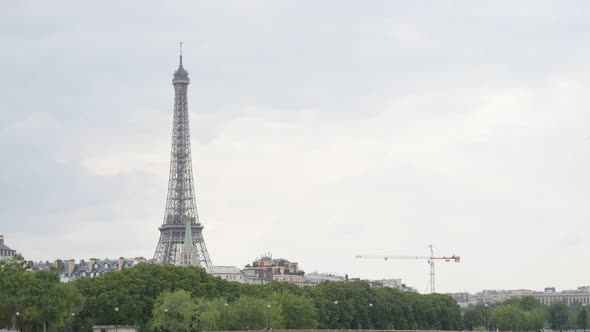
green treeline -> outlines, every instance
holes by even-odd
[[[487,307],[483,305],[472,306],[464,310],[463,315],[464,323],[464,327],[469,330],[490,330],[494,331],[497,329],[501,331],[537,331],[547,328],[558,331],[565,330],[575,330],[590,327],[590,321],[585,307],[580,304],[569,306],[561,302],[557,302],[547,306],[543,305],[531,296],[521,298],[508,300],[498,305]]]
[[[270,326],[275,329],[334,329],[461,330],[537,331],[546,328],[555,330],[580,329],[590,327],[587,308],[580,305],[570,306],[560,303],[544,306],[531,296],[506,301],[500,304],[487,306],[479,305],[460,310],[456,302],[449,297],[441,294],[424,295],[387,288],[370,288],[366,282],[327,282],[314,287],[301,287],[284,283],[272,283],[262,286],[231,283],[208,275],[203,269],[142,264],[119,272],[114,272],[93,278],[82,278],[69,283],[61,283],[55,271],[27,272],[28,264],[21,256],[7,261],[0,261],[0,328],[16,325],[23,331],[91,331],[92,325],[135,325],[142,331],[193,331],[260,330]]]
[[[89,331],[92,325],[136,325],[143,331],[184,331],[241,330],[245,329],[260,330],[270,325],[275,329],[422,329],[459,330],[463,325],[460,311],[455,301],[443,294],[424,295],[387,288],[370,288],[366,281],[323,283],[315,287],[301,287],[284,283],[272,283],[262,286],[233,283],[210,276],[201,268],[185,268],[143,264],[118,272],[114,272],[93,278],[82,278],[66,284],[60,283],[57,273],[53,271],[25,272],[26,263],[22,258],[0,263],[0,327],[9,326],[14,322],[25,331]]]

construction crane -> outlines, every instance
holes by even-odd
[[[392,259],[408,259],[427,260],[430,266],[430,287],[431,293],[435,293],[435,260],[444,260],[445,262],[449,262],[453,261],[457,263],[460,262],[460,256],[453,255],[451,256],[435,257],[433,247],[431,244],[426,247],[430,248],[430,256],[398,256],[376,255],[358,255],[354,258],[367,259],[374,259],[374,258],[387,260]]]

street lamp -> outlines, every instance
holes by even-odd
[[[485,323],[486,331],[489,331],[488,324],[488,304],[486,304],[488,303],[484,304],[485,310]]]
[[[75,318],[75,313],[71,313],[71,318],[69,326],[70,324],[70,331],[74,330],[73,329],[73,322]]]
[[[227,319],[228,309],[228,305],[227,301],[224,305],[224,310],[225,308],[224,315],[224,330],[227,331]]]
[[[271,328],[271,305],[269,304],[267,305],[268,313],[268,322],[267,329],[270,330]]]
[[[168,331],[167,326],[167,322],[168,310],[166,307],[164,310],[165,316],[164,327],[164,331],[168,332],[166,331]]]
[[[371,310],[373,307],[373,303],[369,303],[369,311],[370,309],[369,316],[369,328],[372,329],[371,326]]]
[[[118,330],[118,314],[119,308],[117,307],[114,308],[116,314],[115,321],[116,321],[115,328],[115,332],[119,331]]]
[[[583,308],[583,326],[584,332],[586,332],[587,317],[586,308],[586,303],[584,303],[582,304]]]
[[[20,314],[21,313],[17,311],[15,314],[16,316],[16,323],[17,331],[20,331],[20,328],[17,327],[19,326],[18,322]]]
[[[337,307],[337,314],[338,314],[337,319],[336,326],[337,324],[336,328],[340,328],[339,321],[340,323],[340,311],[338,305],[339,301],[338,300],[334,300],[336,301],[333,301],[334,305],[338,306]]]

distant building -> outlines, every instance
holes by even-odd
[[[568,290],[557,292],[555,287],[548,287],[541,291],[534,291],[525,289],[509,290],[485,290],[475,294],[463,293],[449,293],[448,295],[455,299],[459,305],[463,307],[467,306],[500,303],[513,298],[521,298],[527,296],[531,296],[537,299],[541,304],[548,305],[557,302],[561,302],[568,305],[585,304],[590,305],[590,286],[581,286],[574,290]]]
[[[470,293],[466,292],[460,292],[456,293],[447,293],[450,297],[454,299],[460,307],[466,307],[472,304],[476,304],[472,301],[472,296]]]
[[[384,287],[401,289],[401,288],[406,286],[403,284],[401,279],[384,279],[380,280],[372,280],[368,282],[374,287]]]
[[[315,272],[313,273],[308,273],[304,275],[304,283],[307,285],[315,286],[323,282],[342,282],[347,281],[345,277],[333,274],[324,274]]]
[[[519,297],[529,296],[533,294],[533,291],[531,290],[524,289],[520,289],[518,290],[510,290],[508,291],[508,295],[510,298]]]
[[[7,246],[4,242],[4,236],[0,234],[0,260],[4,260],[9,259],[16,255],[16,250],[14,250]]]
[[[536,292],[532,293],[532,296],[539,300],[542,304],[549,305],[555,302],[561,302],[570,305],[583,304],[590,305],[590,286],[582,286],[575,290],[567,290],[560,292],[556,292],[554,287],[545,288],[545,292]]]
[[[403,283],[402,284],[402,279],[383,279],[381,280],[370,280],[368,281],[371,286],[371,287],[380,288],[380,287],[395,288],[403,291],[418,292],[415,288],[407,286]]]
[[[237,282],[241,283],[245,283],[244,279],[244,275],[242,274],[240,269],[234,266],[215,266],[206,269],[207,273],[213,276],[219,277],[224,280]]]
[[[492,304],[500,303],[513,298],[527,296],[533,293],[531,290],[520,289],[518,290],[486,290],[473,294],[467,292],[449,293],[446,294],[450,296],[457,301],[459,306],[464,307],[475,305]]]
[[[303,285],[305,282],[304,276],[303,275],[293,274],[283,274],[279,275],[273,275],[273,281],[290,283],[299,285]]]
[[[273,282],[272,271],[268,270],[263,270],[250,267],[247,267],[241,270],[241,274],[243,275],[243,279],[244,283],[251,284],[263,285],[268,283]]]
[[[500,303],[512,298],[516,297],[520,297],[532,294],[532,291],[528,290],[484,290],[477,293],[472,297],[474,304],[491,304]]]
[[[243,274],[245,283],[256,284],[264,284],[273,281],[291,283],[301,285],[305,284],[304,271],[299,270],[298,263],[282,258],[273,259],[271,253],[261,255],[261,256],[254,261],[251,266],[247,265],[241,272]]]
[[[33,271],[56,269],[62,282],[66,282],[83,277],[95,277],[107,273],[121,270],[132,267],[139,264],[152,262],[142,257],[136,258],[124,258],[122,257],[118,259],[108,259],[100,260],[92,258],[87,261],[81,259],[77,264],[74,259],[66,260],[57,260],[53,263],[47,262],[43,262],[33,263],[32,268]]]

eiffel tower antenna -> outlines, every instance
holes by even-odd
[[[198,257],[195,258],[195,264],[204,267],[211,267],[212,265],[202,233],[204,226],[200,223],[197,209],[193,175],[191,152],[189,118],[187,95],[188,86],[190,82],[187,71],[182,67],[182,41],[180,47],[180,61],[178,69],[174,73],[172,82],[175,90],[171,155],[168,191],[163,223],[159,228],[160,236],[153,259],[160,264],[168,264],[181,265],[181,258],[182,246],[185,242],[185,235],[189,229],[192,233],[192,243],[196,249]]]

